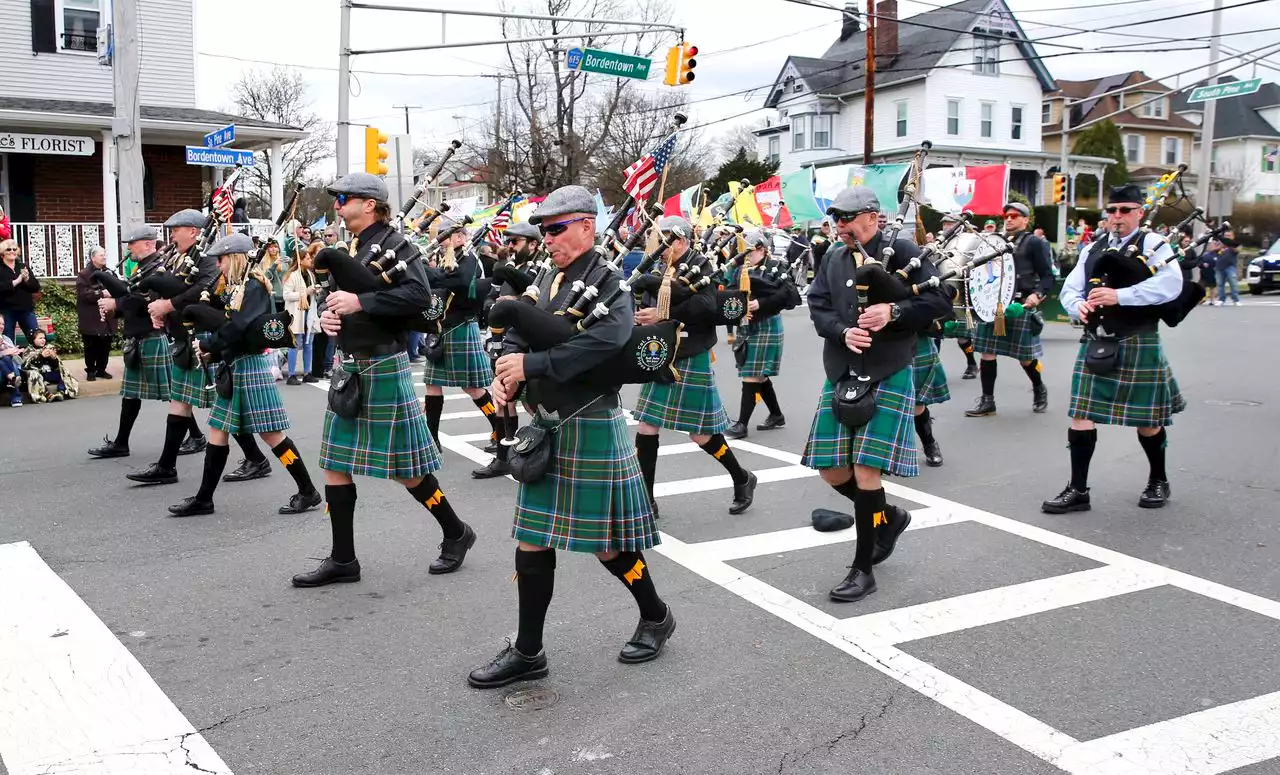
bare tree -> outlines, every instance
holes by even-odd
[[[1255,190],[1258,179],[1257,173],[1258,167],[1256,162],[1251,164],[1243,162],[1218,162],[1214,165],[1218,168],[1212,173],[1212,182],[1214,190],[1231,192],[1233,202],[1245,198]]]
[[[734,158],[740,148],[745,150],[748,159],[758,160],[758,140],[753,131],[763,126],[763,121],[753,123],[740,124],[725,131],[714,140],[713,145],[717,161],[722,163]]]
[[[662,141],[670,130],[672,116],[686,101],[682,94],[669,92],[653,93],[636,91],[623,97],[613,117],[612,134],[590,160],[586,175],[609,201],[617,201],[626,196],[622,186],[626,168]],[[666,197],[704,180],[713,164],[713,156],[697,130],[683,132],[675,152],[667,164],[664,190]]]

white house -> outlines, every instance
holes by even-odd
[[[1229,191],[1236,201],[1280,202],[1280,85],[1265,82],[1256,93],[1219,99],[1215,111],[1212,169],[1215,189]],[[1203,103],[1187,103],[1187,92],[1175,96],[1172,110],[1198,126],[1203,122]],[[1239,80],[1231,76],[1222,76],[1219,82],[1234,82]],[[1195,155],[1199,156],[1201,139],[1197,134]]]

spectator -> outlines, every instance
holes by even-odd
[[[1081,218],[1078,222],[1078,227],[1079,243],[1082,247],[1090,243],[1093,239],[1093,232],[1085,218]]]
[[[1188,284],[1198,282],[1200,273],[1199,266],[1200,258],[1191,246],[1193,241],[1189,234],[1183,234],[1174,248],[1174,252],[1178,259],[1183,276],[1184,283]]]
[[[275,238],[269,238],[266,244],[266,249],[261,264],[261,269],[271,282],[273,289],[273,297],[278,309],[284,305],[283,287],[283,278],[295,265],[297,259],[287,259],[281,252],[279,244]]]
[[[9,391],[9,406],[23,406],[21,384],[21,377],[22,373],[20,359],[21,351],[8,336],[0,334],[0,394]],[[6,321],[4,314],[0,311],[0,328],[4,327]]]
[[[5,319],[3,335],[13,341],[16,327],[20,325],[28,343],[32,341],[37,325],[32,294],[40,292],[41,287],[38,279],[32,275],[30,268],[19,261],[19,250],[17,242],[11,239],[0,241],[0,313]]]
[[[247,215],[246,200],[244,197],[239,197],[234,201],[232,221],[233,225],[242,225],[244,227],[236,230],[244,233],[249,233],[248,223],[249,225],[249,219]]]
[[[304,253],[311,242],[311,236],[310,229],[299,223],[294,226],[294,232],[292,236],[286,236],[283,248],[284,253],[289,260],[299,257]]]
[[[332,247],[336,247],[338,243],[338,234],[336,226],[328,226],[324,228],[323,237],[324,246]]]
[[[318,315],[315,298],[319,286],[313,268],[314,257],[324,245],[318,241],[311,244],[304,255],[291,261],[282,279],[284,308],[292,317],[290,329],[294,335],[295,347],[288,350],[287,358],[288,370],[287,385],[298,385],[304,383],[314,383],[319,381],[312,373],[312,349],[315,332],[319,330]],[[297,369],[298,350],[302,351],[304,376],[300,378]]]
[[[112,379],[112,375],[106,371],[112,339],[116,331],[117,323],[114,312],[104,314],[99,311],[98,300],[110,296],[103,286],[93,278],[94,271],[106,271],[106,251],[102,246],[92,248],[89,261],[76,279],[76,305],[78,330],[84,342],[86,381],[94,381],[99,378]]]
[[[1215,273],[1218,285],[1218,296],[1215,306],[1224,306],[1229,289],[1233,306],[1240,306],[1237,271],[1238,253],[1238,244],[1235,240],[1234,232],[1228,228],[1216,242],[1219,247],[1215,264]]]
[[[37,331],[22,358],[22,367],[25,377],[27,393],[35,403],[57,402],[66,399],[75,399],[78,395],[79,387],[75,379],[65,372],[61,361],[54,347],[48,345],[46,334],[42,331]]]
[[[12,227],[6,212],[2,206],[0,206],[0,240],[9,240],[12,236]]]
[[[1034,236],[1047,241],[1043,227],[1036,227],[1033,231]]]
[[[1199,281],[1205,289],[1205,297],[1202,303],[1212,303],[1216,296],[1216,267],[1217,255],[1216,244],[1211,242],[1201,254],[1198,261],[1199,273]]]
[[[993,234],[997,232],[997,224],[995,220],[990,220],[990,219],[985,222],[983,229],[985,233]]]
[[[130,278],[137,270],[138,263],[131,253],[127,249],[122,264],[122,276],[126,279]]]

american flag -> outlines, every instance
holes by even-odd
[[[676,134],[672,134],[652,152],[642,157],[627,168],[624,174],[624,190],[639,202],[647,198],[659,180],[663,170],[675,148],[677,138]]]
[[[223,223],[230,223],[234,213],[234,202],[231,192],[221,186],[213,192],[212,198],[212,206],[219,219]]]
[[[1266,154],[1266,158],[1271,161],[1275,161],[1280,155],[1280,146],[1275,146]]]
[[[510,215],[509,210],[503,210],[496,215],[492,222],[492,228],[498,232],[505,231],[509,225],[510,221]]]

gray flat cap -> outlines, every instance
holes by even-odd
[[[753,248],[758,247],[769,247],[771,242],[769,235],[763,229],[752,229],[744,232],[743,237],[749,247]]]
[[[825,212],[829,215],[840,213],[849,214],[858,214],[868,212],[881,212],[881,203],[873,190],[865,186],[854,186],[843,190],[836,196]]]
[[[152,227],[144,225],[129,227],[122,230],[121,243],[130,243],[135,241],[148,240],[157,240],[158,236],[156,230]]]
[[[1015,211],[1023,216],[1030,216],[1030,209],[1023,203],[1015,201],[1010,201],[1005,203],[1002,212],[1006,213],[1011,210]]]
[[[212,257],[219,257],[225,255],[239,253],[250,254],[255,248],[252,238],[247,235],[237,232],[221,238],[216,241],[205,251],[204,255]]]
[[[691,225],[688,220],[681,216],[664,216],[658,220],[657,226],[660,233],[672,233],[679,237],[687,239],[691,237],[693,230]]]
[[[593,195],[584,187],[576,185],[572,185],[559,188],[550,193],[529,219],[530,223],[536,226],[541,224],[545,220],[569,214],[581,213],[594,216],[597,212],[596,202]]]
[[[183,227],[188,227],[203,228],[208,218],[201,211],[188,208],[179,211],[171,216],[163,225],[168,228]]]
[[[381,202],[389,202],[389,190],[383,179],[366,172],[354,172],[343,176],[326,188],[327,192],[331,195],[343,194],[358,198],[375,200]]]
[[[531,239],[536,241],[541,239],[541,233],[539,229],[531,223],[527,222],[521,222],[510,225],[505,231],[504,235],[506,239],[519,238],[524,238]]]

